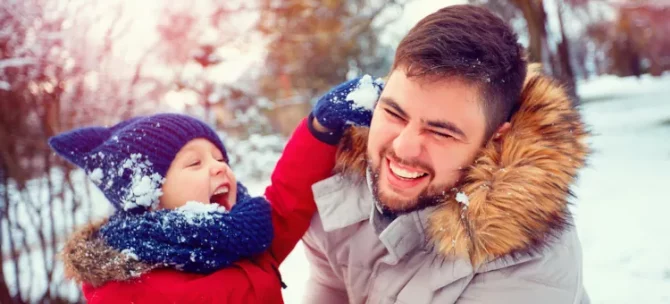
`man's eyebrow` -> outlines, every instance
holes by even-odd
[[[404,117],[408,117],[407,113],[400,107],[400,105],[391,98],[389,97],[382,97],[379,101],[387,105],[395,110],[399,115]]]
[[[467,141],[467,137],[464,132],[453,123],[448,121],[426,121],[426,124],[431,127],[445,129],[449,131],[458,135],[463,138],[463,140]]]

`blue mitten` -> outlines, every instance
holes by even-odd
[[[349,125],[365,126],[369,126],[372,116],[372,112],[380,95],[384,85],[381,79],[374,80],[370,75],[366,75],[345,82],[332,89],[318,100],[312,111],[311,115],[324,127],[330,130],[335,137],[340,136],[346,129]]]

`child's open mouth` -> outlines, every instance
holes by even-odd
[[[219,204],[220,206],[224,206],[228,209],[228,200],[230,188],[229,185],[225,184],[220,186],[214,191],[214,192],[210,198],[210,202],[213,203]]]

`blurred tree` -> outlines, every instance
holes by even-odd
[[[88,188],[90,184],[82,174],[78,175],[49,149],[47,139],[54,134],[80,126],[94,124],[105,125],[137,113],[135,100],[140,96],[146,99],[155,97],[156,80],[144,76],[142,72],[143,61],[139,60],[119,68],[119,57],[115,51],[116,41],[128,33],[129,25],[121,6],[113,4],[101,9],[96,3],[52,0],[26,0],[0,2],[0,114],[0,173],[1,178],[0,215],[0,260],[1,264],[0,303],[50,303],[79,301],[79,288],[74,283],[65,281],[62,266],[55,258],[64,237],[90,217],[93,211]]]
[[[623,76],[633,75],[638,76],[647,73],[657,76],[670,69],[670,39],[668,35],[670,31],[670,5],[658,5],[651,1],[636,1],[616,6],[615,7],[617,14],[615,20],[604,20],[589,26],[588,33],[596,43],[599,51],[604,52],[609,59],[607,63],[607,72]]]
[[[407,1],[335,0],[317,2],[305,0],[276,1],[270,0],[261,0],[262,11],[256,28],[269,39],[268,46],[269,53],[265,63],[265,72],[260,81],[261,93],[274,103],[277,110],[285,121],[281,123],[284,134],[291,131],[300,118],[304,117],[310,107],[310,101],[336,84],[346,79],[348,75],[365,73],[381,76],[388,71],[393,50],[379,42],[379,32],[387,24],[380,17],[385,10],[390,8],[401,9]]]
[[[576,98],[575,75],[572,63],[572,54],[573,48],[566,32],[564,13],[567,8],[574,9],[583,8],[588,0],[549,1],[557,6],[550,11],[556,11],[556,17],[559,27],[556,33],[549,31],[548,21],[551,16],[547,15],[547,3],[543,0],[503,0],[499,1],[481,0],[470,0],[470,3],[484,6],[500,15],[504,20],[513,21],[522,18],[525,22],[526,32],[528,40],[528,61],[542,63],[544,70],[564,84],[572,96]],[[516,31],[522,31],[522,28],[517,28]]]
[[[571,94],[575,95],[574,85],[576,76],[587,78],[589,74],[612,73],[623,76],[638,75],[648,72],[654,75],[659,75],[664,71],[669,69],[670,40],[667,34],[670,29],[670,5],[650,0],[637,0],[618,3],[594,0],[548,0],[505,0],[501,1],[483,0],[469,0],[474,4],[482,5],[497,13],[503,18],[517,25],[516,29],[522,34],[527,34],[528,42],[529,60],[543,63],[545,71],[552,75],[571,88]],[[602,11],[615,12],[616,20],[605,16]],[[523,19],[527,28],[519,27],[515,20]],[[549,19],[556,20],[557,28],[550,28]],[[570,23],[571,33],[566,29],[566,23]],[[547,15],[548,10],[556,15]]]
[[[201,118],[216,127],[246,138],[251,133],[271,133],[272,129],[269,123],[262,118],[267,114],[263,111],[256,111],[257,116],[253,124],[246,126],[241,125],[239,119],[244,120],[243,114],[252,109],[258,110],[259,93],[255,75],[252,75],[252,68],[245,72],[231,71],[229,67],[234,65],[234,60],[224,55],[232,50],[242,53],[253,44],[258,44],[258,36],[253,33],[252,22],[247,26],[239,25],[258,14],[258,8],[238,7],[232,4],[215,1],[201,1],[202,9],[188,9],[189,4],[165,7],[158,26],[161,44],[160,49],[161,64],[168,69],[172,85],[170,89],[173,92],[190,92],[195,94],[197,101],[190,103],[186,103],[184,111]],[[221,76],[226,73],[240,74],[238,82],[234,83],[221,81]]]

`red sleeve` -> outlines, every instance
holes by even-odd
[[[309,123],[306,117],[298,126],[289,140],[271,176],[271,185],[266,189],[265,196],[273,207],[273,215],[274,239],[270,249],[278,263],[282,262],[292,250],[307,230],[316,208],[311,187],[315,183],[330,176],[335,165],[336,146],[330,145],[317,140],[308,129],[307,124]]]
[[[164,269],[156,270],[142,276],[136,280],[124,282],[110,282],[100,287],[95,288],[87,284],[83,284],[83,291],[88,303],[92,304],[121,303],[260,303],[278,304],[283,303],[279,278],[273,268],[273,259],[266,254],[252,260],[243,260],[230,267],[225,268],[208,275],[201,275],[181,272],[171,269]]]

